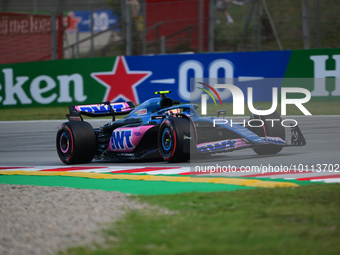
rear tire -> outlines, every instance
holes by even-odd
[[[76,164],[87,163],[91,162],[94,156],[97,149],[97,141],[95,133],[92,127],[88,122],[83,122],[73,121],[71,122],[67,122],[62,124],[58,130],[56,138],[56,144],[58,155],[61,161],[66,164]]]
[[[160,126],[158,134],[158,146],[160,153],[165,161],[171,162],[171,163],[188,161],[190,158],[190,139],[195,139],[190,136],[190,123],[188,119],[177,117],[173,117],[175,118],[170,118],[163,121]]]
[[[277,112],[275,112],[269,115],[261,115],[263,116],[255,115],[253,116],[249,119],[261,119],[264,123],[263,127],[249,127],[250,130],[256,134],[261,137],[269,136],[270,137],[279,137],[284,140],[285,140],[285,130],[281,123],[282,120],[280,116]],[[254,152],[258,154],[259,155],[270,155],[279,153],[282,150],[283,146],[273,145],[265,145],[267,146],[255,147],[253,148]],[[266,121],[270,119],[279,119],[280,121],[281,122],[275,121],[274,120],[274,124],[272,127],[272,121]],[[252,121],[252,125],[256,125],[260,125],[261,124],[260,120],[258,120],[259,124],[256,123],[256,121]]]

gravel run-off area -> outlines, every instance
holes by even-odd
[[[60,187],[51,187],[20,185],[14,185],[0,184],[0,255],[24,255],[53,254],[64,250],[68,247],[81,245],[90,246],[95,243],[102,244],[106,241],[102,234],[102,230],[112,225],[112,223],[121,218],[127,210],[134,209],[146,209],[147,205],[140,203],[134,199],[129,198],[130,194],[125,194],[118,192],[108,192],[100,190],[91,190]]]

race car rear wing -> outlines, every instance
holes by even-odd
[[[115,121],[115,116],[120,115],[125,115],[129,113],[135,109],[135,105],[132,101],[113,103],[107,101],[100,104],[82,105],[77,105],[69,106],[69,110],[70,114],[65,114],[69,121],[83,121],[83,119],[81,115],[92,117],[99,117],[112,116],[112,121]]]

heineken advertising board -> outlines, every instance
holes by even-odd
[[[130,100],[138,104],[154,96],[154,91],[165,90],[172,90],[171,98],[183,102],[190,102],[190,92],[195,89],[195,84],[190,83],[191,78],[220,78],[222,83],[231,82],[243,91],[248,87],[252,87],[257,81],[267,78],[274,78],[280,82],[271,86],[279,87],[284,86],[303,87],[311,91],[312,100],[340,100],[340,49],[322,49],[317,50],[280,51],[264,52],[217,53],[195,54],[182,54],[150,56],[125,56],[103,58],[60,60],[10,64],[0,65],[0,108],[28,106],[48,106],[99,103],[103,101],[115,101]],[[253,101],[272,101],[272,93],[270,86],[265,86],[259,94],[254,94]],[[305,83],[298,79],[288,79],[291,78],[305,78]],[[232,97],[224,101],[232,101]]]

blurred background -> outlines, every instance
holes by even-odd
[[[235,1],[221,0],[70,0],[0,0],[0,64],[22,62],[59,59],[102,57],[122,55],[138,55],[184,53],[261,51],[328,48],[340,47],[340,3],[336,0],[239,0]]]

